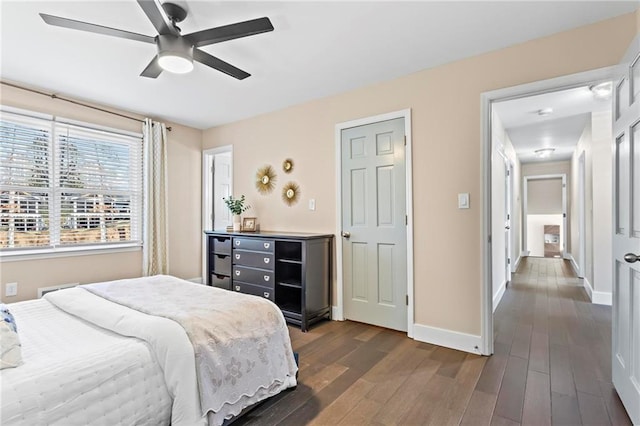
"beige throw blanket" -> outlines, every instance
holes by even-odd
[[[87,290],[108,300],[151,315],[160,316],[176,321],[184,328],[194,348],[200,399],[203,415],[210,411],[217,412],[226,404],[232,404],[245,397],[251,397],[260,389],[268,389],[277,384],[289,383],[295,385],[296,366],[284,317],[276,305],[265,299],[192,283],[169,276],[155,276],[140,280],[123,280],[80,286]]]

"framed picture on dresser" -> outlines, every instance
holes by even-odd
[[[242,230],[244,232],[256,232],[256,230],[257,218],[253,217],[245,217],[244,219],[243,217]]]

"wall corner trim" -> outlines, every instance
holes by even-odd
[[[344,321],[344,319],[342,316],[342,309],[341,309],[337,306],[332,306],[331,309],[331,320],[340,321]]]
[[[432,344],[475,354],[481,354],[482,342],[481,336],[477,335],[472,335],[434,327],[418,324],[414,324],[413,329],[413,338],[418,341]]]
[[[578,264],[574,258],[571,253],[567,253],[567,257],[566,255],[565,259],[569,260],[572,267],[573,267],[574,271],[579,278],[584,278],[579,276],[580,273]]]
[[[605,292],[595,291],[590,283],[586,277],[583,281],[584,283],[584,287],[593,305],[594,304],[612,306],[612,292]]]

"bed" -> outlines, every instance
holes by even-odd
[[[296,385],[296,366],[286,325],[280,310],[270,301],[257,297],[204,286],[168,276],[151,277],[100,283],[49,293],[42,299],[8,305],[17,325],[22,353],[22,366],[0,370],[0,422],[4,425],[83,425],[88,424],[123,425],[194,425],[221,424],[246,408]]]

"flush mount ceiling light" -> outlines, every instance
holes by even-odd
[[[539,109],[536,113],[540,116],[547,116],[552,114],[553,112],[553,108],[548,107],[548,108]]]
[[[534,151],[536,156],[539,158],[547,158],[551,156],[551,154],[556,150],[553,148],[542,148],[544,149],[539,149]]]
[[[594,98],[599,99],[609,99],[612,93],[612,82],[605,82],[595,85],[589,87],[589,88],[593,94]]]

